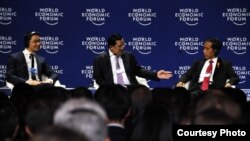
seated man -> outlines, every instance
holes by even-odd
[[[172,72],[168,71],[161,70],[157,72],[151,72],[142,68],[137,62],[135,57],[131,52],[125,51],[124,50],[125,44],[123,39],[121,35],[119,34],[112,34],[108,39],[108,52],[105,52],[96,57],[94,61],[93,74],[95,80],[98,85],[102,85],[119,84],[124,86],[125,85],[133,85],[138,84],[138,81],[136,80],[136,76],[142,77],[144,78],[156,80],[163,79],[168,79],[172,76]]]
[[[10,55],[8,59],[7,66],[6,78],[7,82],[11,83],[15,85],[19,83],[26,83],[30,85],[37,85],[46,83],[47,84],[54,84],[54,82],[58,79],[58,75],[54,72],[46,62],[45,58],[36,54],[39,51],[40,47],[40,35],[38,32],[32,31],[34,32],[28,32],[25,36],[24,38],[25,48],[22,52],[18,52]],[[42,75],[44,75],[48,77],[47,81],[42,81]]]
[[[194,62],[190,69],[184,74],[182,76],[177,84],[177,86],[182,87],[184,87],[186,82],[190,81],[189,90],[193,93],[201,93],[205,91],[209,88],[217,88],[230,87],[238,83],[239,79],[238,75],[235,72],[232,67],[232,65],[230,61],[222,60],[222,59],[218,57],[218,55],[222,47],[222,42],[217,39],[215,39],[211,38],[213,39],[208,39],[204,41],[204,46],[203,53],[205,58],[201,60]]]

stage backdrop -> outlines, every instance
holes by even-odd
[[[60,82],[71,88],[79,86],[90,86],[92,82],[93,64],[93,60],[95,56],[106,50],[106,39],[112,33],[117,32],[123,35],[126,45],[126,49],[134,53],[139,63],[147,69],[154,70],[165,69],[173,72],[174,76],[169,80],[163,80],[159,82],[149,81],[150,87],[165,86],[170,87],[174,85],[182,74],[188,69],[194,60],[202,58],[203,40],[209,37],[217,37],[223,41],[223,48],[220,56],[224,59],[232,61],[234,70],[240,77],[240,82],[237,86],[249,94],[250,84],[250,53],[249,49],[250,43],[250,0],[242,0],[238,1],[234,0],[162,0],[90,0],[42,0],[38,1],[30,0],[0,0],[0,80],[1,86],[5,85],[6,62],[9,54],[19,51],[24,49],[23,37],[26,32],[34,30],[40,32],[42,36],[42,42],[41,49],[39,53],[46,58],[51,66],[60,76]]]

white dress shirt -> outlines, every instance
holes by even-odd
[[[30,54],[33,54],[26,49],[23,51],[23,55],[24,54],[27,65],[29,76],[29,80],[31,80],[31,70],[30,72],[31,68],[31,61]],[[34,56],[34,68],[36,71],[35,75],[37,80],[39,80],[38,74],[37,63],[36,58],[34,53],[33,52]]]
[[[116,70],[116,56],[109,50],[110,57],[112,70],[114,83],[117,84],[117,73],[122,73],[123,79],[125,85],[130,85],[130,82],[129,81],[126,73],[125,70],[122,58],[120,57],[119,56],[118,60],[120,67],[120,69],[118,70]]]
[[[203,82],[204,78],[204,77],[208,77],[206,76],[211,74],[206,74],[206,70],[210,63],[209,62],[211,59],[213,61],[212,72],[210,78],[210,83],[214,82],[213,81],[213,77],[216,66],[218,59],[218,57],[215,58],[206,60],[206,61],[204,65],[200,74],[199,81],[199,83]]]

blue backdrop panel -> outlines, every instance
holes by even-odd
[[[126,49],[134,53],[139,63],[144,67],[151,70],[165,69],[173,72],[174,76],[169,80],[163,80],[159,82],[149,81],[150,87],[165,86],[170,87],[176,83],[181,75],[188,69],[194,60],[202,58],[203,40],[209,37],[217,37],[223,41],[223,48],[220,54],[222,58],[232,61],[234,69],[241,79],[240,83],[236,86],[242,89],[249,94],[250,74],[250,66],[247,60],[250,58],[249,48],[250,44],[250,4],[249,0],[243,0],[239,1],[231,0],[212,1],[208,0],[201,1],[197,0],[190,1],[184,0],[178,0],[174,1],[168,0],[149,1],[139,0],[110,0],[106,1],[100,0],[76,0],[72,1],[50,0],[37,1],[29,0],[24,1],[16,0],[0,0],[0,82],[1,86],[5,85],[6,62],[9,54],[24,49],[23,40],[23,35],[28,31],[35,30],[40,32],[42,36],[42,44],[40,54],[46,57],[50,65],[60,76],[60,81],[68,87],[85,86],[90,86],[92,82],[93,64],[94,57],[107,49],[106,44],[106,39],[111,33],[118,32],[122,34],[126,43]]]

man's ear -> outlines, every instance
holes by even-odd
[[[111,46],[110,44],[109,49],[113,52],[114,49],[112,45]]]

